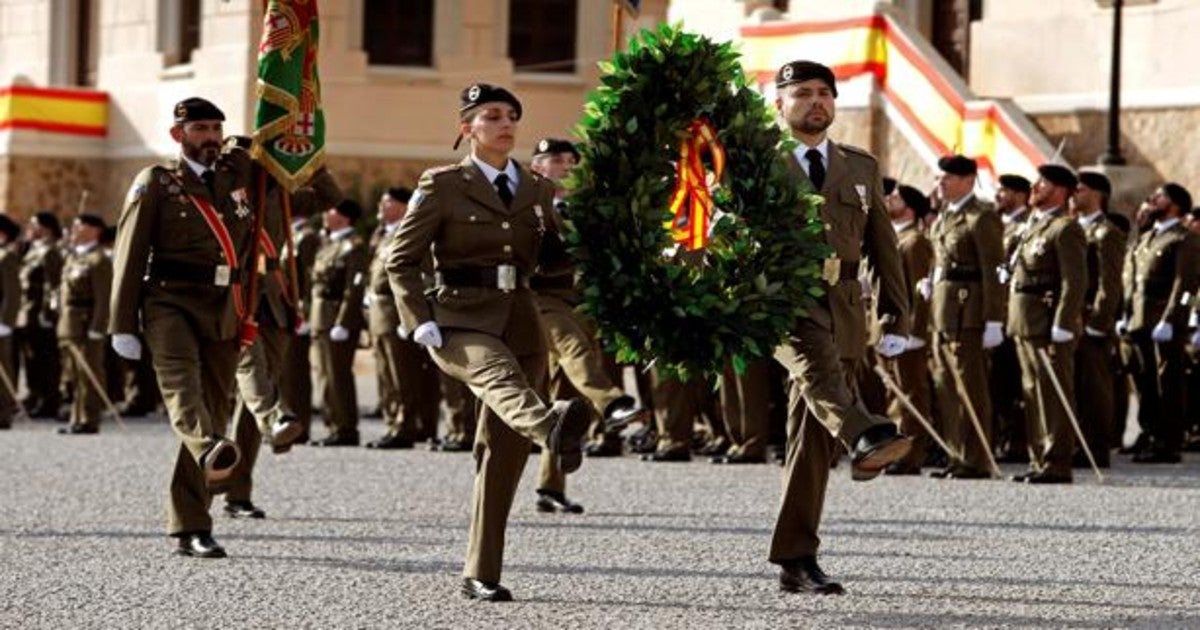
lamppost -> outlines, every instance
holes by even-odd
[[[1123,0],[1113,0],[1113,22],[1109,104],[1107,116],[1108,145],[1104,153],[1099,156],[1098,160],[1101,165],[1118,166],[1126,165],[1126,161],[1121,152],[1120,145],[1120,93],[1121,71],[1121,41]]]

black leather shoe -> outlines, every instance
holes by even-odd
[[[509,590],[497,583],[490,583],[470,578],[464,578],[461,588],[462,595],[470,599],[494,602],[506,602],[514,600]]]
[[[885,467],[884,474],[891,476],[919,476],[921,473],[921,467],[898,461],[892,463]]]
[[[227,557],[225,550],[214,540],[209,532],[192,532],[178,535],[178,546],[175,552],[178,555],[203,558],[223,558]]]
[[[200,457],[199,463],[207,486],[217,486],[228,480],[232,476],[234,468],[240,460],[240,450],[236,444],[223,437],[217,436],[212,444]]]
[[[635,432],[626,439],[631,453],[640,454],[649,454],[655,451],[657,444],[657,432],[652,423],[643,427]]]
[[[969,468],[964,466],[958,466],[951,469],[949,473],[949,478],[962,480],[983,479],[987,479],[991,478],[991,474],[986,471],[973,468]]]
[[[240,518],[261,519],[265,519],[265,512],[249,501],[227,501],[224,507],[224,511],[226,515],[232,518]]]
[[[1161,449],[1153,449],[1140,452],[1134,455],[1131,462],[1142,464],[1175,464],[1181,462],[1181,455],[1177,452]]]
[[[758,456],[754,456],[746,455],[740,452],[736,451],[722,455],[715,455],[709,461],[714,464],[761,464],[766,463],[766,457],[762,455]]]
[[[1029,473],[1023,478],[1024,483],[1038,485],[1061,484],[1069,484],[1074,483],[1070,474],[1054,473],[1047,471]]]
[[[587,444],[584,448],[584,453],[590,457],[617,457],[623,454],[621,444],[619,440],[615,441],[606,439],[607,440],[594,441]]]
[[[538,498],[536,502],[536,508],[538,512],[548,513],[559,512],[563,513],[580,514],[584,512],[583,506],[568,499],[564,493],[546,490],[537,490]]]
[[[564,473],[572,473],[580,468],[582,461],[582,441],[587,432],[591,414],[588,404],[578,397],[563,401],[556,401],[552,406],[551,412],[556,416],[555,422],[547,438],[546,444],[551,452],[558,455],[557,464],[560,471]]]
[[[873,479],[889,464],[906,456],[911,449],[913,439],[899,433],[895,425],[889,422],[873,426],[862,433],[855,442],[854,450],[851,456],[851,474],[853,480],[862,481]]]
[[[384,450],[411,449],[415,445],[412,440],[396,435],[386,435],[378,439],[367,443],[366,448]]]
[[[57,434],[70,435],[99,434],[99,427],[91,426],[70,425],[65,427],[61,427],[57,430]]]
[[[630,396],[626,395],[618,398],[611,402],[604,411],[604,432],[619,432],[631,424],[645,420],[648,412],[636,403],[635,399]]]
[[[709,441],[699,448],[695,450],[696,454],[712,458],[720,457],[729,452],[732,446],[728,441],[718,438]]]
[[[681,449],[661,450],[657,450],[651,453],[643,454],[640,460],[650,462],[687,462],[691,461],[691,454],[687,449],[679,448]]]
[[[781,565],[780,590],[791,593],[805,593],[823,595],[837,595],[844,594],[844,588],[838,583],[830,580],[817,563],[815,557],[810,556]]]
[[[321,447],[330,447],[359,446],[360,440],[359,433],[354,433],[342,434],[332,433],[321,439],[310,442],[311,445]]]
[[[454,439],[444,439],[432,446],[431,450],[442,452],[467,452],[472,450],[473,445],[465,441]]]
[[[264,437],[264,441],[270,444],[274,453],[281,454],[290,451],[291,447],[296,444],[305,432],[303,425],[293,416],[285,415],[271,425],[270,435]]]

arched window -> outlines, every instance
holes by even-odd
[[[434,0],[363,0],[363,48],[367,54],[370,65],[414,66],[433,66]]]

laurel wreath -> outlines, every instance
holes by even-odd
[[[768,356],[823,291],[819,263],[828,253],[817,212],[821,198],[791,175],[785,157],[796,145],[776,124],[773,109],[748,86],[736,52],[727,44],[682,31],[680,26],[661,25],[657,30],[644,30],[610,61],[601,63],[601,86],[591,94],[575,133],[581,141],[581,161],[566,184],[571,191],[566,241],[578,264],[583,312],[596,319],[604,345],[621,363],[653,363],[668,375],[685,379],[702,374],[721,374],[728,364],[741,374],[750,360]],[[696,120],[710,122],[725,150],[724,176],[709,188],[714,206],[708,245],[690,252],[678,245],[665,227],[675,217],[668,207],[677,186],[676,170],[682,145]]]

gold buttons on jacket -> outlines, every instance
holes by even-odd
[[[509,222],[505,221],[501,223],[501,227],[506,230],[511,228],[509,227],[511,227]]]
[[[477,220],[477,216],[475,215],[470,215],[469,217],[469,221],[472,222],[478,221]]]
[[[512,249],[513,248],[509,245],[504,245],[502,250],[506,253],[511,253]]]

